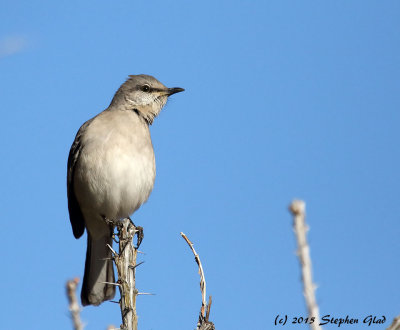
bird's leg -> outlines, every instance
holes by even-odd
[[[135,233],[137,237],[137,244],[136,249],[138,249],[144,237],[144,234],[143,227],[139,226],[136,226],[133,222],[129,216],[128,218],[132,224],[136,229],[136,233]]]

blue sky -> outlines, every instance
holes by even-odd
[[[66,192],[66,166],[69,148],[80,125],[107,107],[114,93],[129,74],[149,73],[168,86],[183,86],[187,91],[173,96],[151,128],[157,163],[156,183],[150,199],[132,218],[145,229],[143,264],[137,272],[138,290],[157,294],[138,297],[139,329],[164,329],[167,323],[177,330],[194,329],[201,301],[197,270],[192,254],[179,234],[183,230],[194,243],[206,272],[208,293],[213,295],[211,318],[219,329],[273,329],[276,315],[306,316],[291,219],[286,207],[293,198],[303,198],[307,204],[310,247],[321,315],[362,319],[369,314],[387,317],[386,327],[399,312],[400,188],[399,124],[400,88],[400,3],[396,1],[184,1],[39,1],[4,1],[0,12],[1,178],[0,198],[3,238],[3,271],[0,279],[2,322],[3,329],[71,329],[64,289],[66,279],[83,276],[86,239],[74,240],[68,218]],[[106,303],[98,307],[85,307],[81,316],[89,329],[105,329],[109,324],[120,325],[118,305]],[[352,325],[350,329],[363,329],[363,325]],[[285,325],[290,328],[306,327]]]

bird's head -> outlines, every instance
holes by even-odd
[[[184,89],[176,87],[172,88],[168,88],[165,86],[155,78],[151,76],[142,74],[140,75],[130,75],[126,82],[120,86],[113,99],[110,105],[109,109],[131,110],[136,111],[150,124],[153,122],[154,118],[158,115],[165,104],[166,104],[168,97],[176,93],[184,91]]]

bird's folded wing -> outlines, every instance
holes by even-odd
[[[79,158],[82,149],[81,138],[85,131],[87,127],[93,119],[91,119],[83,124],[79,130],[71,147],[68,159],[67,172],[67,189],[68,203],[69,215],[72,228],[75,238],[78,238],[82,236],[84,232],[85,226],[84,218],[75,194],[74,187],[74,178],[75,166]]]

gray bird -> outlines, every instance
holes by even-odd
[[[99,305],[104,301],[114,298],[116,286],[102,283],[103,282],[115,282],[113,267],[110,251],[106,244],[112,245],[112,230],[104,219],[118,220],[128,217],[147,201],[153,187],[156,173],[155,160],[149,127],[166,103],[170,95],[184,91],[182,88],[168,88],[152,76],[146,75],[132,75],[116,92],[108,108],[81,126],[71,147],[68,159],[67,186],[69,216],[75,238],[81,237],[87,228],[87,247],[84,277],[81,294],[82,305]]]

